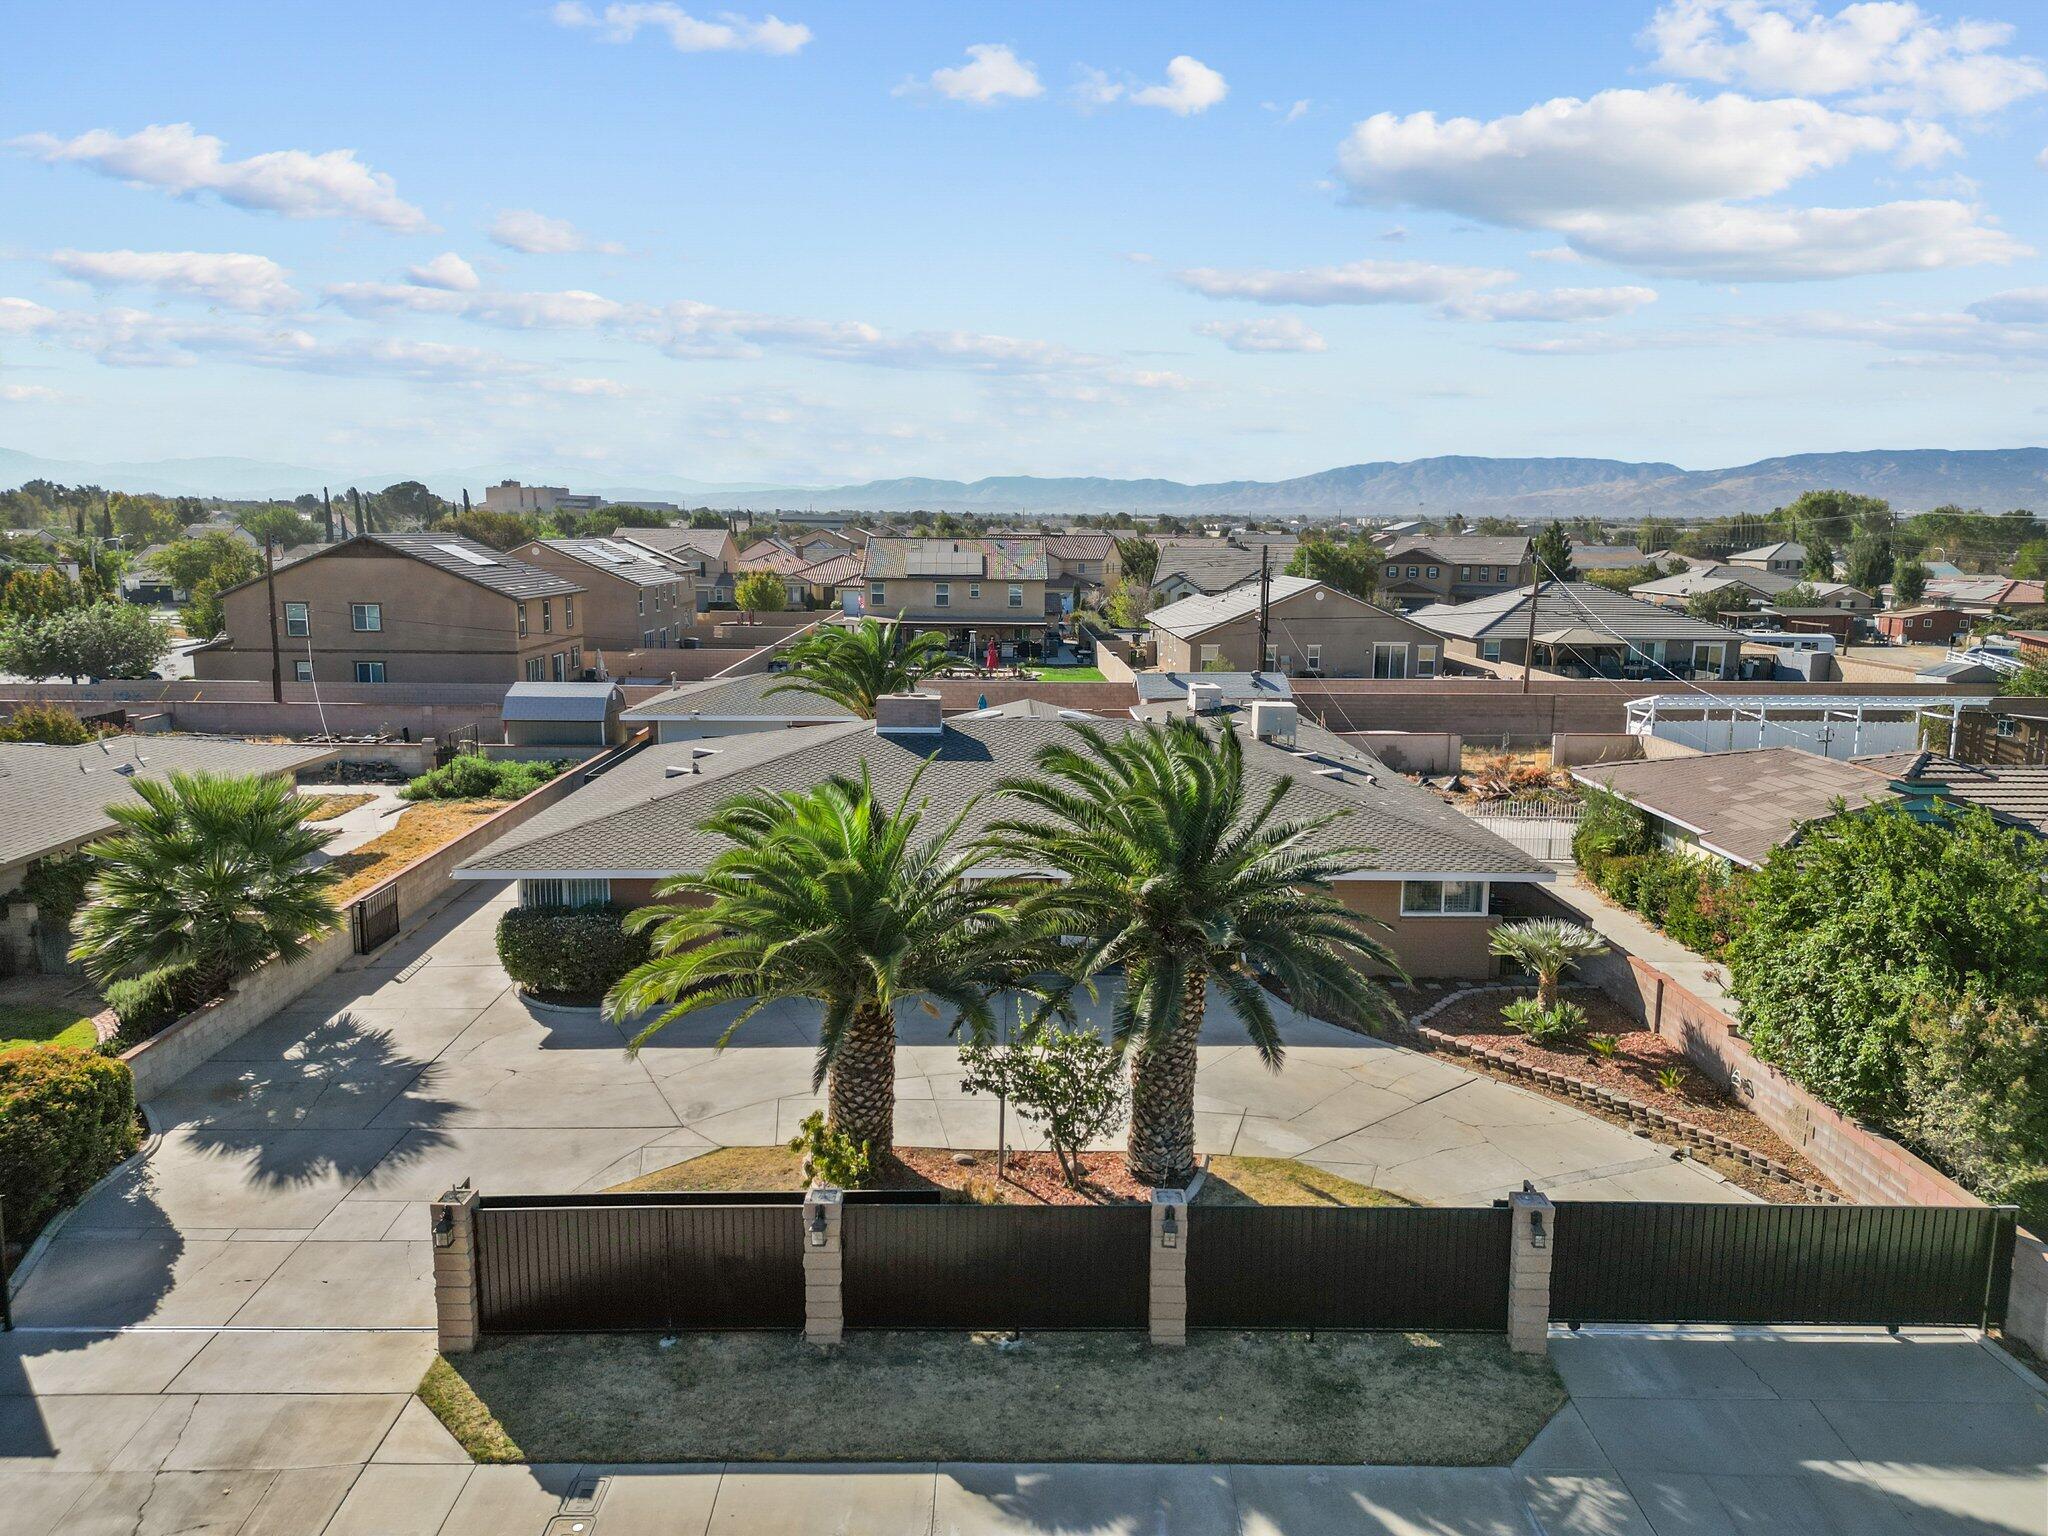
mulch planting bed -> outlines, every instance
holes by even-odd
[[[1749,1192],[1780,1203],[1796,1203],[1814,1198],[1809,1186],[1832,1193],[1834,1187],[1810,1162],[1689,1062],[1682,1052],[1655,1032],[1643,1030],[1618,1004],[1596,990],[1571,988],[1566,995],[1587,1011],[1589,1035],[1614,1035],[1617,1049],[1605,1057],[1582,1044],[1554,1047],[1538,1046],[1500,1020],[1501,1009],[1518,994],[1494,990],[1463,997],[1431,1016],[1423,1028],[1468,1044],[1484,1056],[1462,1054],[1422,1035],[1426,1047],[1451,1050],[1456,1058],[1625,1125],[1668,1145],[1676,1145]],[[1783,1169],[1795,1182],[1788,1182],[1722,1148],[1688,1142],[1675,1126],[1632,1119],[1623,1109],[1526,1077],[1523,1072],[1556,1074],[1743,1149]],[[1669,1069],[1682,1074],[1677,1092],[1667,1090],[1657,1079]],[[1414,1014],[1434,1000],[1419,994]]]
[[[893,1152],[893,1166],[882,1169],[875,1186],[885,1188],[939,1188],[958,1192],[981,1203],[1048,1205],[1150,1204],[1152,1187],[1133,1179],[1120,1152],[1081,1153],[1085,1184],[1078,1191],[1068,1186],[1054,1156],[1045,1152],[1011,1152],[999,1180],[995,1152],[955,1153],[946,1149],[901,1147]],[[972,1163],[956,1162],[957,1157],[972,1157]]]

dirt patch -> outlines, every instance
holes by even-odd
[[[392,829],[352,851],[332,859],[327,866],[337,871],[342,878],[331,894],[336,905],[343,905],[413,862],[441,848],[505,808],[505,802],[489,800],[423,802],[402,812]]]
[[[1585,1044],[1550,1047],[1536,1045],[1501,1021],[1500,1012],[1513,995],[1496,991],[1465,996],[1429,1018],[1428,1028],[1474,1043],[1518,1065],[1565,1076],[1730,1141],[1776,1163],[1807,1184],[1833,1188],[1824,1175],[1758,1118],[1692,1065],[1683,1052],[1655,1032],[1643,1030],[1615,1001],[1594,990],[1573,988],[1569,996],[1588,1013],[1588,1036],[1612,1035],[1616,1044],[1612,1054],[1601,1054]],[[1743,1189],[1778,1203],[1799,1203],[1809,1198],[1806,1192],[1712,1149],[1684,1144],[1660,1127],[1632,1122],[1593,1100],[1557,1093],[1544,1085],[1511,1073],[1509,1079],[1671,1145],[1679,1145]],[[1490,1070],[1485,1060],[1460,1054],[1459,1064]]]
[[[978,1334],[859,1332],[825,1353],[788,1334],[558,1336],[494,1340],[431,1371],[421,1396],[478,1460],[548,1462],[943,1460],[1499,1465],[1512,1461],[1566,1398],[1548,1360],[1511,1354],[1503,1337],[1418,1334],[1196,1332],[1185,1349],[1157,1350],[1139,1333]]]
[[[367,793],[310,794],[303,797],[313,802],[302,818],[308,822],[321,822],[335,819],[376,799],[374,794]]]

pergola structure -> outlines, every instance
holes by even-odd
[[[1932,699],[1922,696],[1763,695],[1737,698],[1700,693],[1668,693],[1640,698],[1627,703],[1627,734],[1680,741],[1705,751],[1732,751],[1764,746],[1792,746],[1838,759],[1920,746],[1935,732],[1932,745],[1945,752],[1953,746],[1957,720],[1963,710],[1984,710],[1990,701],[1983,697]]]

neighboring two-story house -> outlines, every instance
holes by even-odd
[[[1460,603],[1490,597],[1530,583],[1533,565],[1529,537],[1443,535],[1406,538],[1387,549],[1378,596],[1390,606],[1408,610],[1436,603]]]
[[[584,643],[593,650],[620,651],[679,648],[695,626],[694,579],[689,573],[638,548],[615,539],[537,539],[511,551],[512,555],[585,587],[582,615]]]
[[[222,592],[225,633],[192,653],[195,678],[268,680],[272,667],[272,617],[266,597],[274,580],[277,653],[284,681],[324,683],[499,683],[575,680],[584,668],[583,584],[460,536],[425,532],[359,535],[244,583]]]
[[[1804,544],[1794,541],[1774,542],[1727,556],[1727,564],[1799,578],[1804,572],[1807,554]]]
[[[901,617],[918,630],[944,633],[951,647],[979,660],[992,640],[1006,659],[1038,653],[1046,630],[1048,560],[1044,538],[1034,537],[969,539],[874,537],[866,545],[860,586],[843,590],[848,611],[881,618]]]
[[[739,556],[739,546],[728,529],[717,528],[666,527],[657,529],[621,528],[614,530],[613,539],[649,551],[688,572],[695,582],[695,609],[700,614],[714,607],[732,608]]]
[[[1043,541],[1047,558],[1049,602],[1054,613],[1071,613],[1076,607],[1096,606],[1121,576],[1121,558],[1116,539],[1108,533],[1070,532],[1044,536]]]

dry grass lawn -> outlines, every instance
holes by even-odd
[[[1501,1336],[1334,1333],[1194,1334],[1185,1350],[1157,1350],[1136,1333],[1043,1333],[1012,1340],[999,1335],[857,1331],[840,1347],[823,1353],[790,1334],[552,1336],[498,1340],[430,1370],[420,1395],[477,1460],[547,1462],[943,1460],[1499,1465],[1511,1461],[1566,1399],[1547,1359],[1513,1356]]]
[[[1219,1156],[1209,1160],[1208,1173],[1193,1202],[1198,1206],[1253,1206],[1408,1207],[1415,1203],[1376,1187],[1363,1185],[1294,1159]]]
[[[391,830],[328,863],[338,873],[342,879],[331,895],[337,905],[345,904],[417,859],[431,853],[472,829],[476,824],[505,808],[505,802],[490,800],[423,802],[401,813]]]
[[[303,818],[309,822],[321,822],[334,819],[374,800],[376,796],[370,793],[339,793],[335,794],[308,794],[303,797],[313,802]]]

